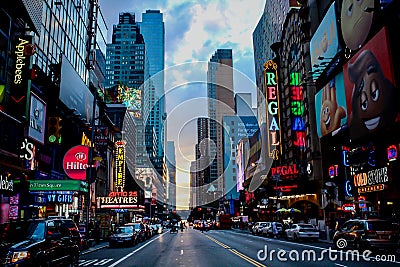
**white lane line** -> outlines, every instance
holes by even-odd
[[[164,233],[144,244],[143,245],[132,252],[128,254],[119,260],[110,265],[109,266],[109,267],[113,267],[120,263],[121,262],[125,260],[134,254],[142,249],[148,245],[161,237],[167,233],[169,232],[166,232]]]
[[[328,250],[329,248],[320,247],[306,244],[304,244],[293,242],[281,240],[276,239],[264,238],[257,236],[252,236],[254,237],[258,237],[266,241],[270,241],[274,240],[274,241],[286,244],[296,245],[305,247],[317,249],[324,250]],[[232,232],[230,233],[241,235],[249,236],[249,234],[244,233]],[[365,259],[371,259],[376,260],[376,257],[372,256],[365,256]],[[390,261],[390,263],[400,263],[399,261]],[[338,251],[333,249],[332,249],[331,251]],[[362,252],[360,255],[362,256]]]
[[[346,265],[342,265],[342,264],[335,263],[335,265],[343,267],[348,267]]]
[[[181,243],[183,243],[183,240],[181,240]]]
[[[183,255],[183,248],[181,251],[181,255]]]

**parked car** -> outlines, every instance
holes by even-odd
[[[115,232],[111,235],[109,241],[109,245],[110,247],[114,247],[118,245],[126,245],[130,246],[134,245],[138,242],[138,238],[136,233],[134,230],[133,226],[121,226],[116,228]]]
[[[129,223],[124,225],[128,226],[132,226],[134,230],[136,233],[137,238],[138,242],[141,242],[147,239],[147,234],[145,225],[142,223]]]
[[[256,222],[251,229],[252,234],[254,235],[258,235],[262,233],[262,228],[266,226],[268,222]]]
[[[273,222],[267,222],[267,223],[261,230],[261,234],[264,236],[273,237],[273,233],[272,228],[273,230],[272,226]],[[283,236],[283,227],[282,223],[276,222],[275,223],[277,228],[278,234],[276,235],[280,236]]]
[[[318,240],[319,236],[319,232],[317,228],[311,224],[299,223],[298,224],[294,224],[289,228],[285,230],[285,237],[288,239],[292,239],[296,241],[305,240],[314,240],[314,241]]]
[[[351,219],[338,228],[333,237],[334,246],[339,249],[342,249],[348,247],[353,247],[357,249],[384,249],[394,251],[399,248],[399,230],[398,225],[387,220],[373,219]]]
[[[16,266],[20,267],[27,266],[78,266],[80,252],[78,246],[74,240],[68,227],[61,219],[40,219],[18,222],[14,222],[3,224],[0,230],[0,241],[1,245],[0,256],[0,266]]]

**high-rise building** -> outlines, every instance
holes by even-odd
[[[113,26],[112,43],[107,45],[107,54],[106,75],[107,73],[106,87],[112,87],[119,84],[126,85],[130,88],[138,88],[143,84],[144,80],[145,50],[145,45],[143,37],[135,20],[135,14],[131,13],[119,13],[119,23]]]
[[[200,205],[207,202],[205,185],[209,184],[211,182],[210,177],[210,158],[211,156],[209,152],[210,143],[209,134],[209,118],[201,117],[197,119],[197,143],[195,146],[195,169],[196,173],[195,175],[194,192],[195,196],[194,197],[196,205]]]
[[[143,36],[146,47],[146,51],[145,55],[146,61],[144,72],[146,82],[143,94],[144,101],[143,114],[144,124],[153,126],[156,132],[158,141],[157,148],[157,157],[164,157],[164,152],[165,134],[166,130],[163,123],[165,116],[164,80],[165,54],[165,31],[163,19],[163,14],[158,10],[146,10],[146,13],[142,13],[142,22],[138,22],[140,27],[140,31]]]
[[[166,161],[168,173],[168,183],[167,181],[168,191],[167,202],[170,206],[172,210],[176,210],[176,163],[175,146],[173,141],[169,141],[167,142],[166,151]]]
[[[212,56],[208,63],[207,80],[208,105],[209,127],[209,137],[214,144],[210,146],[210,153],[215,154],[215,158],[211,164],[210,169],[210,182],[219,181],[214,184],[217,193],[216,197],[221,196],[223,185],[223,181],[222,177],[224,170],[224,166],[223,162],[224,158],[223,153],[223,133],[222,120],[224,115],[233,115],[235,110],[234,101],[232,50],[230,49],[218,49]]]
[[[283,23],[287,13],[289,10],[289,0],[281,0],[271,1],[267,0],[265,3],[264,11],[253,33],[253,44],[255,68],[256,84],[258,88],[257,93],[257,97],[258,119],[260,123],[265,121],[265,92],[263,86],[263,75],[264,65],[269,59],[273,59],[275,56],[270,47],[273,44],[279,41],[281,36]]]

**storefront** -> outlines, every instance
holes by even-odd
[[[88,187],[86,181],[72,180],[32,180],[30,183],[30,189],[31,207],[33,211],[32,217],[37,218],[44,218],[50,216],[59,216],[72,217],[77,219],[82,217],[83,210],[84,196],[88,191]]]

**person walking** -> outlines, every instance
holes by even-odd
[[[276,239],[278,234],[277,225],[276,227],[276,222],[273,222],[272,225],[272,233],[274,238]]]

